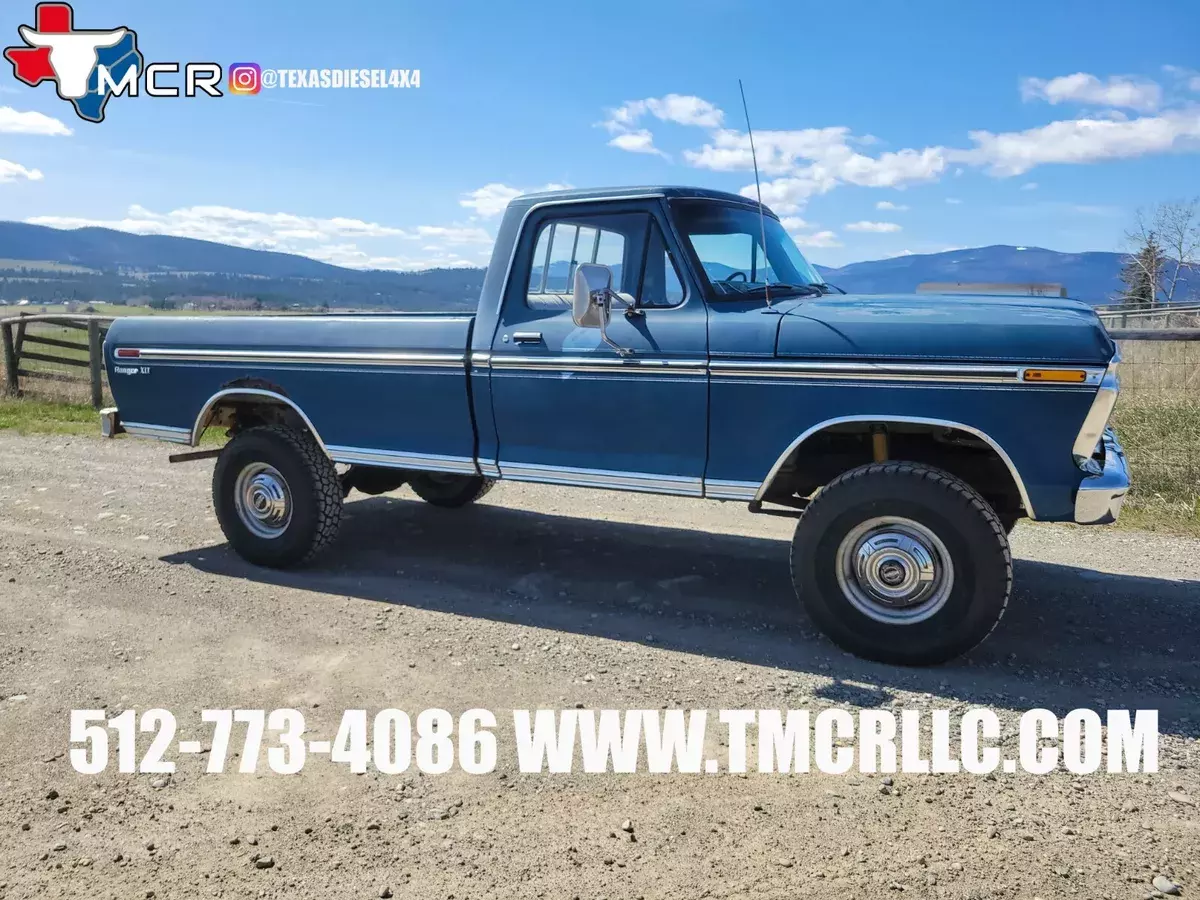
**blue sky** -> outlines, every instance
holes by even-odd
[[[258,95],[187,99],[113,98],[101,125],[81,121],[48,83],[31,89],[0,70],[0,218],[66,226],[101,224],[147,233],[171,233],[301,253],[343,265],[405,268],[486,263],[502,202],[514,193],[550,185],[694,184],[736,191],[753,187],[736,79],[745,81],[767,199],[811,259],[825,265],[998,242],[1070,251],[1119,249],[1137,207],[1200,194],[1200,7],[1190,1],[1141,4],[1093,2],[853,3],[615,2],[593,4],[344,2],[336,7],[307,0],[191,4],[77,1],[76,28],[133,28],[146,61],[258,62],[263,68],[402,68],[421,72],[419,89],[265,89]],[[19,44],[17,25],[33,23],[33,3],[6,2],[0,14],[1,44]]]

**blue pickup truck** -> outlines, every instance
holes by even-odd
[[[171,459],[216,456],[212,495],[219,523],[234,550],[256,565],[289,566],[304,562],[333,542],[348,492],[383,493],[408,484],[423,501],[458,508],[481,498],[498,479],[741,501],[753,512],[797,516],[790,561],[796,593],[815,622],[839,645],[866,658],[909,664],[937,664],[969,650],[993,631],[1009,600],[1012,571],[1007,535],[1019,518],[1097,524],[1114,521],[1130,484],[1123,453],[1108,424],[1117,394],[1117,348],[1090,307],[1072,300],[1025,296],[853,296],[823,282],[770,210],[741,196],[696,188],[653,187],[536,193],[512,201],[501,224],[476,313],[119,318],[108,333],[104,355],[117,408],[103,411],[101,429],[196,446],[207,428],[228,430],[223,449],[179,454]]]

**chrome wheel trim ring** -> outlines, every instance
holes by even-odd
[[[240,520],[253,535],[264,539],[274,539],[283,535],[291,521],[293,506],[289,486],[279,471],[266,463],[255,462],[247,465],[239,472],[234,487],[234,497],[235,507]]]
[[[949,552],[940,538],[925,525],[905,517],[885,516],[870,519],[859,524],[842,539],[836,554],[836,572],[839,586],[846,599],[861,613],[878,622],[893,625],[914,624],[929,619],[944,607],[953,588],[954,568]]]

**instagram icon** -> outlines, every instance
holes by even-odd
[[[261,67],[256,63],[234,63],[229,67],[228,88],[231,94],[256,94],[260,92],[261,86]]]

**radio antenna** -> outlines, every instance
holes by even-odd
[[[771,302],[769,288],[769,281],[765,272],[767,261],[766,257],[765,214],[762,202],[761,187],[753,136],[744,89],[741,79],[739,77],[738,81],[750,145],[755,178],[757,198],[759,205],[761,238],[764,257],[764,288],[767,308],[771,308]]]

